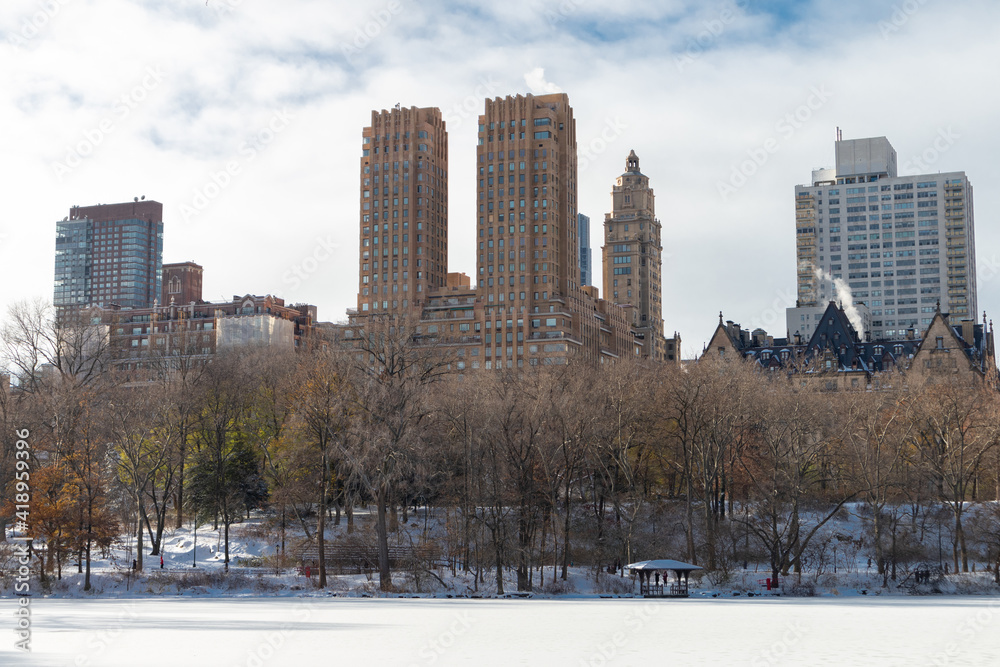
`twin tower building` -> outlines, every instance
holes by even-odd
[[[612,191],[612,212],[605,215],[603,255],[603,295],[585,282],[589,263],[589,219],[578,211],[577,141],[574,115],[566,94],[526,95],[487,100],[479,121],[475,168],[476,201],[474,223],[477,259],[475,276],[448,271],[448,148],[446,123],[439,108],[399,108],[372,113],[371,125],[363,130],[360,166],[360,242],[358,306],[348,314],[356,326],[377,315],[407,318],[422,335],[452,349],[459,368],[502,368],[564,364],[571,356],[599,363],[635,356],[677,362],[681,338],[664,338],[662,317],[661,226],[655,215],[653,192],[633,150],[627,157],[625,172],[616,178]]]

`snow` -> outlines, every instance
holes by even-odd
[[[242,598],[36,599],[32,604],[34,654],[15,654],[10,637],[0,645],[0,665],[151,665],[265,666],[337,664],[396,665],[633,665],[648,664],[761,665],[1000,665],[1000,598],[932,597],[831,598],[510,600],[362,599],[305,596],[297,598]]]

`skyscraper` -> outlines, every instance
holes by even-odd
[[[896,152],[885,137],[841,140],[835,142],[836,167],[813,171],[812,184],[795,187],[798,303],[803,309],[820,307],[830,300],[866,303],[871,315],[871,340],[882,340],[905,336],[908,329],[925,330],[934,317],[937,305],[955,321],[976,320],[977,304],[972,186],[964,172],[898,176]],[[790,315],[789,328],[795,325]]]
[[[163,224],[162,219],[162,204],[154,201],[135,201],[125,203],[71,208],[69,216],[57,223],[54,301],[57,316],[61,321],[71,312],[87,306],[117,306],[123,308],[150,308],[160,296]]]
[[[360,257],[358,312],[409,315],[426,299],[429,290],[445,286],[448,272],[447,252],[448,206],[448,152],[446,127],[439,108],[397,107],[390,110],[373,111],[371,125],[363,129],[361,166]]]
[[[654,194],[647,176],[640,172],[639,159],[633,150],[626,158],[626,171],[616,179],[612,192],[612,212],[605,215],[605,242],[602,249],[603,265],[603,279],[605,298],[626,308],[631,317],[631,326],[637,338],[643,345],[643,356],[662,360],[664,351],[662,310],[661,275],[662,264],[661,223],[655,216]]]
[[[478,221],[478,253],[477,284],[484,292],[486,307],[498,313],[537,312],[536,308],[548,309],[551,300],[579,286],[577,219],[577,165],[575,123],[567,94],[560,93],[540,96],[524,95],[486,100],[485,113],[479,119],[479,144],[477,149]]]
[[[415,187],[443,188],[447,177],[445,137],[437,109],[374,113],[372,127],[365,129],[362,177],[359,309],[348,313],[352,328],[373,312],[406,312],[419,315],[417,330],[423,341],[454,353],[455,369],[493,369],[564,364],[574,357],[590,363],[607,363],[641,354],[622,308],[599,298],[597,288],[581,285],[575,127],[572,109],[565,93],[541,96],[521,95],[486,100],[484,114],[479,117],[479,137],[476,158],[477,209],[476,214],[477,273],[471,282],[465,274],[446,274],[447,205]],[[433,114],[427,139],[442,145],[426,152],[424,173],[411,156],[408,176],[401,156],[401,176],[397,175],[395,159],[380,157],[396,150],[397,130],[394,114]],[[441,228],[428,238],[426,224],[420,228],[421,204]],[[411,211],[396,214],[396,182],[402,198],[409,191]],[[397,290],[396,259],[403,286]],[[411,299],[395,305],[395,294]],[[421,180],[421,174],[438,178],[434,181]],[[392,193],[385,189],[390,175]],[[435,265],[413,263],[434,260]]]
[[[592,272],[593,268],[592,259],[592,250],[590,242],[590,217],[580,213],[578,215],[578,232],[580,243],[580,282],[581,286],[592,285]]]

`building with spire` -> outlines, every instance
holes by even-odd
[[[581,279],[575,119],[566,93],[536,96],[530,94],[487,99],[480,118],[476,161],[477,209],[475,213],[477,254],[476,275],[447,274],[447,192],[447,164],[440,159],[406,163],[405,123],[394,119],[401,111],[373,113],[372,126],[363,131],[360,281],[357,310],[350,312],[350,334],[355,334],[371,314],[414,317],[420,339],[451,351],[458,369],[493,369],[565,364],[572,358],[595,364],[642,355],[643,346],[631,327],[627,309],[599,297],[598,289],[583,284]],[[443,123],[423,129],[436,142],[446,140]],[[440,118],[438,109],[410,109],[410,117]],[[419,125],[410,128],[423,155]],[[429,215],[438,227],[430,236],[425,222]],[[433,156],[447,156],[445,145],[435,147]],[[422,218],[419,206],[428,206]]]
[[[604,293],[606,298],[626,309],[635,338],[642,346],[642,356],[663,360],[666,350],[663,332],[662,305],[662,265],[661,224],[655,214],[655,198],[647,176],[640,171],[638,156],[633,149],[626,159],[626,170],[616,180],[612,190],[612,212],[606,214],[604,226],[604,244],[602,248]]]

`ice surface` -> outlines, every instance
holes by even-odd
[[[572,665],[1000,665],[1000,597],[941,597],[917,598],[727,599],[647,600],[637,599],[523,600],[349,599],[325,597],[280,598],[143,598],[127,600],[39,599],[32,601],[34,653],[30,656],[13,652],[12,632],[0,647],[1,665],[144,665],[282,666],[337,665]]]

